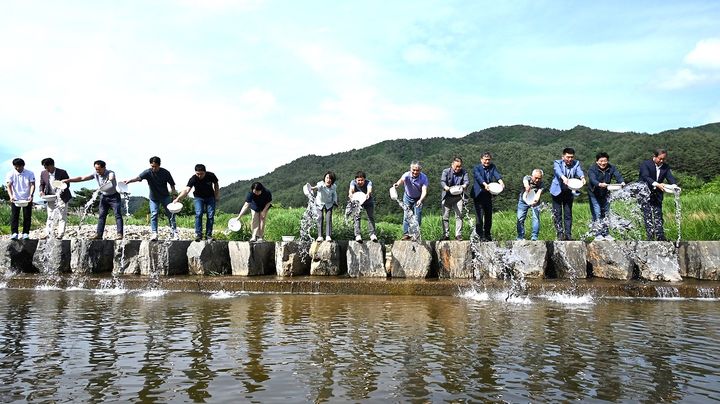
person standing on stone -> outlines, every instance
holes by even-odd
[[[35,189],[35,177],[33,172],[25,169],[25,161],[21,158],[16,158],[12,160],[13,169],[6,176],[6,185],[11,205],[11,212],[10,223],[11,231],[11,239],[16,240],[19,238],[25,240],[29,239],[29,233],[31,225],[32,205],[32,201]],[[21,211],[23,216],[22,233],[19,233],[19,218]],[[22,207],[15,206],[16,201],[20,202],[25,201],[27,202],[26,206]]]
[[[40,196],[53,195],[59,194],[59,198],[53,201],[47,201],[47,213],[46,230],[42,238],[51,237],[55,223],[57,223],[56,232],[56,236],[59,240],[63,238],[67,220],[67,204],[71,198],[71,194],[69,186],[62,190],[57,188],[53,184],[54,181],[61,181],[70,177],[65,170],[56,167],[53,158],[44,158],[41,162],[44,168],[40,176],[40,189],[39,187]]]
[[[613,178],[618,183],[624,186],[625,184],[622,176],[615,166],[609,163],[609,155],[605,152],[601,152],[596,155],[596,164],[591,166],[588,170],[588,189],[589,203],[592,220],[592,224],[591,228],[596,229],[596,233],[595,240],[615,240],[609,233],[608,225],[605,219],[610,207],[608,185]]]
[[[444,169],[441,175],[440,183],[442,191],[441,197],[443,234],[442,240],[449,240],[449,221],[451,210],[455,215],[455,229],[454,236],[456,240],[462,240],[463,214],[463,208],[466,201],[465,191],[469,184],[469,177],[467,172],[463,167],[463,160],[459,157],[455,157],[452,162],[450,167]],[[461,193],[450,192],[453,187],[461,187]]]
[[[493,195],[489,191],[489,184],[496,181],[504,187],[501,174],[492,162],[492,155],[488,152],[484,152],[481,157],[481,164],[476,165],[473,170],[474,183],[473,190],[473,194],[474,206],[476,214],[476,226],[475,230],[481,241],[492,241],[491,231],[492,225],[492,211],[493,207],[492,200]]]
[[[98,185],[100,191],[99,212],[98,222],[96,230],[96,234],[92,239],[98,240],[103,238],[106,219],[110,209],[112,209],[116,220],[117,240],[123,240],[123,217],[121,211],[121,197],[116,188],[117,184],[117,179],[114,172],[106,168],[106,162],[97,159],[94,163],[95,173],[63,180],[66,183],[80,182],[95,179]]]
[[[360,201],[360,205],[366,212],[368,219],[368,228],[370,236],[370,240],[374,242],[378,241],[375,231],[374,206],[373,189],[372,181],[366,178],[366,173],[363,171],[358,171],[356,174],[354,179],[350,182],[348,194],[348,198],[352,199],[355,192],[362,192],[365,196],[364,201]],[[360,219],[360,214],[353,218],[354,222],[354,230],[355,240],[358,242],[362,242]]]
[[[161,158],[154,156],[149,159],[150,167],[142,172],[136,177],[124,181],[125,184],[146,180],[149,188],[149,201],[151,232],[150,240],[158,240],[158,216],[160,208],[164,210],[172,230],[171,239],[178,239],[175,216],[166,208],[171,200],[170,193],[176,194],[175,183],[170,172],[161,166]],[[167,190],[169,185],[170,191]]]
[[[325,241],[332,241],[332,211],[335,206],[338,206],[338,201],[336,181],[336,177],[335,173],[331,171],[327,171],[322,181],[317,182],[315,186],[311,187],[311,190],[316,192],[315,203],[318,215],[317,220],[317,232],[318,236],[316,240],[319,242],[323,240],[322,233],[323,221],[325,225]]]
[[[552,198],[553,221],[557,232],[557,240],[571,240],[572,220],[572,208],[575,195],[572,189],[567,186],[570,179],[577,178],[581,180],[583,185],[585,184],[585,176],[580,161],[575,160],[575,149],[568,147],[562,150],[562,158],[554,161],[553,170],[554,175],[551,184],[550,191]]]
[[[264,232],[267,214],[271,206],[272,196],[271,192],[267,189],[259,182],[253,182],[242,207],[237,217],[238,219],[249,210],[251,213],[251,231],[252,233],[250,241],[255,242],[263,241],[264,236]]]
[[[422,171],[422,164],[418,161],[413,161],[410,166],[410,171],[404,173],[397,182],[393,184],[395,188],[402,184],[404,185],[403,203],[404,205],[403,230],[403,235],[402,240],[406,240],[417,239],[420,235],[420,229],[422,218],[422,208],[423,202],[427,195],[427,190],[429,183],[428,177]],[[412,229],[414,234],[410,234],[411,230],[410,225],[410,215],[414,215],[415,220],[417,225],[417,229]]]
[[[531,240],[537,241],[540,229],[540,209],[538,205],[543,189],[543,170],[537,168],[532,171],[531,175],[527,175],[523,177],[523,189],[519,195],[517,211],[517,240],[524,240],[525,234],[525,222],[528,210],[532,211],[531,218],[532,227]],[[533,190],[534,196],[530,199],[524,197]]]
[[[656,149],[652,159],[643,161],[640,166],[639,171],[640,181],[645,183],[648,187],[650,191],[649,199],[641,201],[646,229],[647,240],[666,241],[664,230],[664,221],[663,217],[662,206],[666,180],[671,184],[678,184],[671,171],[670,167],[667,162],[667,150],[663,149]]]
[[[205,211],[207,220],[206,224],[205,239],[208,241],[213,241],[212,237],[216,205],[220,198],[220,193],[219,181],[214,173],[207,171],[204,164],[195,164],[195,174],[188,181],[186,186],[172,202],[180,202],[194,188],[193,199],[194,199],[195,219],[195,241],[198,242],[202,240],[203,236],[203,214]]]

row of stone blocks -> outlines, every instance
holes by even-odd
[[[260,243],[215,241],[211,242],[171,241],[163,242],[134,240],[118,241],[75,239],[71,240],[46,240],[0,241],[0,271],[101,273],[112,271],[119,274],[204,275],[274,275],[282,277],[305,275],[346,275],[351,277],[444,278],[470,279],[497,278],[522,275],[527,278],[579,278],[594,277],[625,280],[678,281],[685,277],[707,280],[720,280],[720,242],[712,241],[683,242],[677,245],[670,242],[616,241],[583,242],[579,241],[552,242],[536,241],[487,242],[472,244],[468,241],[438,241],[428,242],[398,241],[389,246],[372,242],[360,243],[352,241],[313,242],[305,255],[298,242]]]

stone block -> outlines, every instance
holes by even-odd
[[[551,250],[550,255],[554,274],[557,278],[576,279],[587,278],[587,247],[585,242],[581,241],[554,241],[551,245]]]
[[[33,266],[39,270],[41,274],[57,274],[70,272],[70,266],[71,246],[69,240],[60,240],[53,238],[49,238],[44,240],[40,240],[37,245],[37,248],[33,257]]]
[[[349,241],[346,255],[347,263],[347,272],[350,277],[377,277],[384,278],[388,275],[385,269],[385,249],[383,244],[376,242],[365,242],[361,243],[354,241]]]
[[[426,241],[394,241],[391,251],[392,255],[390,272],[392,277],[405,278],[426,278],[431,273],[432,251],[431,243]]]
[[[173,275],[187,275],[189,272],[189,256],[187,252],[192,242],[187,240],[160,241],[155,241],[143,240],[140,245],[139,254],[139,273],[142,275],[160,275],[164,276]],[[209,251],[217,251],[219,255],[216,262],[212,263],[213,267],[209,269],[213,274],[220,273],[217,268],[224,268],[229,260],[226,250],[222,248],[225,242],[210,242],[211,244],[218,243],[214,250],[212,246]],[[223,257],[228,258],[224,261]]]
[[[188,273],[191,275],[225,275],[230,273],[230,259],[227,241],[201,241],[197,242],[193,241],[188,246],[187,251]]]
[[[38,240],[0,240],[0,269],[0,273],[13,272],[37,272],[38,268],[33,265],[33,258],[37,249],[38,244]]]
[[[275,274],[275,243],[271,242],[245,242],[233,241],[228,243],[232,275],[248,276],[263,275]]]
[[[720,242],[716,241],[688,241],[681,244],[679,253],[680,259],[681,275],[703,280],[720,280]]]
[[[437,257],[437,270],[439,278],[447,278],[472,279],[474,276],[472,262],[472,253],[470,241],[439,241],[435,243],[435,253]]]
[[[508,270],[508,264],[507,259],[510,251],[498,242],[478,242],[470,241],[470,248],[472,252],[472,259],[471,264],[474,277],[478,279],[492,278],[493,279],[504,278]]]
[[[635,262],[639,270],[640,278],[645,280],[654,281],[667,281],[674,282],[681,281],[679,259],[678,252],[673,243],[666,241],[637,241]]]
[[[341,272],[341,265],[342,249],[339,241],[324,241],[322,242],[312,242],[309,253],[311,257],[310,271],[310,275],[330,276],[335,275],[339,275]]]
[[[513,270],[516,276],[520,274],[525,278],[543,278],[546,270],[548,258],[548,250],[546,242],[540,241],[519,240],[517,241],[510,241],[511,245]]]
[[[141,273],[142,259],[143,258],[140,253],[142,241],[138,240],[120,240],[115,243],[115,247],[113,265],[113,274],[122,275],[137,275]]]
[[[304,249],[309,248],[309,244],[298,242],[280,242],[275,244],[275,257],[276,275],[282,277],[304,275],[308,275],[310,268],[310,260],[309,251]]]
[[[635,258],[636,241],[593,241],[587,244],[587,259],[594,277],[609,279],[628,280],[632,279],[635,266]]]
[[[115,241],[107,240],[71,239],[71,251],[70,268],[73,273],[78,273],[83,274],[109,272],[113,270],[114,264]]]

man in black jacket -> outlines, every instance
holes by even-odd
[[[665,241],[663,213],[662,212],[663,193],[665,192],[665,186],[664,181],[666,180],[671,184],[678,183],[672,174],[669,166],[666,162],[667,156],[667,151],[663,149],[658,149],[654,151],[654,157],[650,160],[643,161],[640,166],[639,172],[640,180],[646,184],[650,190],[650,195],[647,201],[642,201],[643,212],[646,229],[647,239],[650,240]]]

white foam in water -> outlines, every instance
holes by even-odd
[[[214,293],[210,295],[209,299],[225,299],[237,297],[241,296],[246,295],[245,293],[241,292],[230,292],[221,290]]]
[[[97,295],[113,296],[120,295],[127,293],[127,290],[123,288],[113,288],[111,289],[95,289],[94,292]]]
[[[0,289],[4,289],[7,288],[7,282],[0,282]]]
[[[478,291],[474,289],[473,289],[466,291],[460,295],[460,297],[476,301],[489,301],[490,297],[488,293],[483,291]]]
[[[81,286],[71,286],[67,288],[66,291],[85,291],[85,289]]]
[[[494,300],[503,301],[514,304],[532,304],[532,301],[529,296],[522,296],[513,294],[508,291],[506,292],[499,292],[494,296]]]
[[[62,290],[61,288],[55,285],[45,284],[43,285],[39,285],[34,288],[35,290],[48,291],[58,290]]]
[[[552,293],[540,296],[550,301],[566,305],[581,305],[594,304],[595,300],[590,294],[580,295],[575,295],[567,293]]]
[[[154,289],[150,290],[142,291],[142,292],[138,294],[138,296],[148,298],[152,298],[161,297],[167,294],[168,292],[169,291],[158,289]]]

